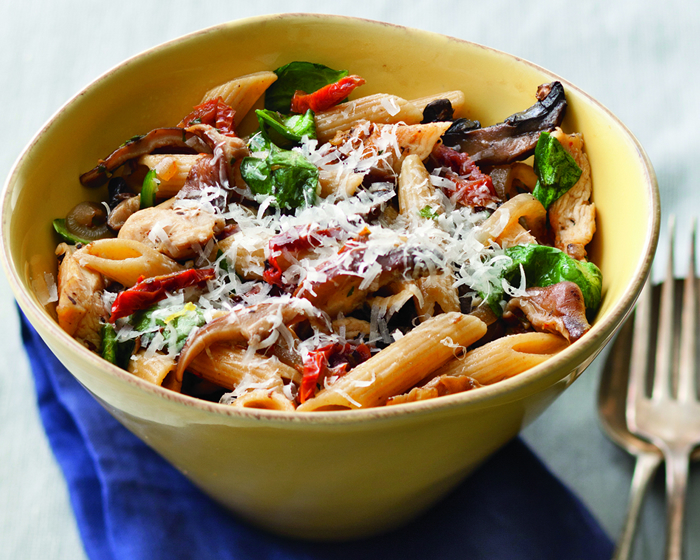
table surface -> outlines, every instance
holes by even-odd
[[[685,231],[700,201],[692,166],[697,158],[694,125],[700,123],[698,56],[700,52],[700,7],[681,0],[604,2],[532,2],[524,0],[494,0],[482,3],[444,0],[393,2],[386,0],[343,0],[332,3],[327,12],[375,19],[434,31],[483,44],[518,55],[556,72],[591,94],[622,119],[647,150],[659,178],[664,220],[672,211],[678,215],[679,231]],[[283,11],[318,12],[315,1],[299,1],[294,3],[266,0],[249,3],[211,0],[127,1],[112,5],[85,0],[4,2],[0,2],[0,104],[6,124],[0,139],[0,177],[4,180],[17,156],[41,125],[72,95],[102,73],[129,56],[185,33],[234,19]],[[21,346],[15,305],[6,278],[0,274],[0,502],[0,560],[85,558],[63,480],[39,421],[31,374]],[[599,428],[595,404],[598,383],[606,351],[550,409],[524,431],[524,438],[545,462],[585,503],[614,539],[621,529],[634,460],[607,440]],[[664,536],[663,470],[655,480],[644,511],[634,558],[661,559]],[[700,468],[692,468],[687,525],[697,527],[700,520]],[[694,532],[689,538],[688,558],[700,557],[700,533]]]

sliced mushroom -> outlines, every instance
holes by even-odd
[[[115,231],[119,231],[129,217],[140,209],[140,196],[136,195],[122,200],[110,213],[107,223],[110,228]]]
[[[99,160],[98,165],[89,171],[80,176],[80,182],[87,187],[98,187],[104,184],[109,178],[109,173],[113,171],[128,161],[150,153],[157,149],[165,147],[190,150],[194,153],[211,153],[211,147],[195,134],[178,127],[154,129],[144,136],[135,138],[127,142],[118,148],[103,160]]]
[[[83,240],[92,241],[113,236],[107,224],[107,210],[102,204],[86,201],[80,203],[71,209],[66,216],[65,225],[68,232]]]
[[[290,326],[305,319],[309,319],[322,330],[329,331],[330,323],[322,315],[300,301],[287,300],[279,303],[264,303],[248,308],[238,309],[212,321],[197,331],[188,341],[180,353],[176,371],[176,379],[181,380],[185,370],[196,356],[215,343],[224,341],[252,346],[270,347],[279,339],[278,328],[282,326]],[[271,336],[277,332],[278,336]]]
[[[525,111],[512,115],[499,124],[462,133],[459,143],[461,151],[468,153],[475,163],[491,166],[502,165],[525,159],[533,154],[540,132],[552,130],[561,124],[564,117],[567,103],[563,86],[558,81],[538,87],[538,102]]]
[[[573,342],[577,340],[590,329],[585,313],[585,307],[582,292],[578,285],[572,282],[560,282],[546,287],[534,287],[526,289],[527,295],[511,299],[508,303],[503,316],[507,320],[518,317],[521,313],[536,331],[558,333],[564,336],[568,341]]]

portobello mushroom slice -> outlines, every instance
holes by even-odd
[[[564,281],[545,287],[531,287],[526,290],[527,295],[513,298],[508,303],[503,315],[504,319],[509,320],[520,316],[530,323],[535,330],[541,332],[549,332],[562,335],[570,342],[576,341],[591,328],[586,317],[583,295],[578,285],[572,282]]]
[[[193,153],[212,153],[211,148],[196,134],[176,127],[171,128],[158,128],[141,137],[135,137],[118,148],[103,160],[99,160],[97,166],[80,176],[80,182],[86,187],[98,187],[106,183],[109,178],[109,174],[128,161],[150,153],[161,148],[173,148],[189,150]]]
[[[560,82],[554,82],[539,86],[537,94],[538,102],[526,110],[510,116],[502,123],[465,132],[458,137],[454,135],[449,137],[457,141],[461,151],[468,153],[476,164],[490,166],[504,165],[525,159],[533,154],[541,131],[550,131],[560,125],[564,117],[567,104],[564,89]]]

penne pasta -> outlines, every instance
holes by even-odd
[[[277,76],[274,72],[266,71],[261,71],[237,78],[210,90],[203,96],[202,103],[220,97],[225,104],[229,106],[235,111],[234,118],[234,124],[238,125],[270,85],[277,80]]]
[[[156,171],[156,177],[159,183],[157,193],[157,197],[162,199],[174,197],[183,187],[191,169],[198,159],[207,156],[201,155],[194,155],[184,154],[174,155],[158,154],[156,155],[147,155],[139,158],[138,163]]]
[[[91,243],[85,247],[78,257],[78,262],[83,266],[114,280],[127,287],[131,287],[141,278],[149,278],[184,270],[181,265],[155,250],[137,241],[125,239],[102,239]]]
[[[411,103],[422,112],[429,103],[442,99],[447,99],[449,100],[456,115],[461,113],[465,103],[465,96],[463,92],[459,90],[450,91],[436,94],[410,100]]]
[[[384,405],[391,396],[403,393],[434,371],[454,356],[455,346],[466,347],[480,339],[486,333],[486,326],[477,318],[457,313],[447,313],[435,317],[423,323],[407,334],[321,391],[312,399],[300,405],[297,411],[317,411],[362,408]]]
[[[232,406],[244,408],[248,408],[283,411],[294,411],[295,407],[293,403],[279,391],[275,390],[256,389],[245,393],[233,401]]]
[[[348,130],[354,125],[361,121],[366,121],[385,124],[392,124],[402,122],[409,124],[418,124],[422,119],[422,112],[407,100],[393,95],[383,94],[376,94],[344,103],[326,111],[315,114],[316,132],[319,141],[325,142],[331,140],[337,132]]]
[[[250,357],[246,357],[246,349],[241,347],[222,344],[215,344],[195,357],[188,368],[197,375],[220,386],[232,391],[240,389],[243,382],[252,389],[260,388],[267,389],[282,389],[283,379],[290,380],[299,379],[299,373],[293,368],[284,364],[274,357],[266,357],[255,354]]]
[[[435,375],[467,376],[483,385],[491,384],[514,376],[540,364],[568,346],[568,342],[563,337],[547,333],[532,332],[506,336],[495,340],[467,353],[464,357],[454,359],[435,371]]]
[[[175,358],[171,357],[158,352],[151,354],[146,350],[143,349],[136,352],[130,359],[127,369],[130,373],[155,385],[162,385],[166,377],[175,367]]]

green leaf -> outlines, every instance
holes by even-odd
[[[336,82],[350,73],[346,70],[335,70],[321,64],[299,61],[295,61],[281,67],[274,71],[278,78],[267,90],[265,96],[265,109],[286,113],[290,113],[291,100],[296,90],[300,90],[307,93],[311,93],[329,84]]]
[[[102,326],[101,334],[102,340],[102,358],[116,365],[121,368],[126,370],[131,356],[135,347],[135,341],[131,340],[120,342],[118,340],[115,327],[111,323],[107,323]]]
[[[65,223],[65,219],[59,218],[52,221],[54,229],[59,235],[66,243],[75,245],[79,243],[85,245],[89,244],[91,241],[80,238],[69,232],[67,228]]]
[[[526,287],[544,287],[565,281],[571,281],[578,285],[581,290],[587,311],[594,314],[600,306],[602,286],[602,275],[598,267],[593,262],[585,262],[574,259],[558,249],[543,245],[530,244],[516,246],[505,249],[505,255],[512,259],[512,263],[504,270],[503,276],[511,285],[519,285],[521,264],[526,278]],[[497,290],[489,295],[486,302],[499,317],[502,311],[499,304],[503,297],[503,290]]]
[[[130,322],[137,331],[142,332],[141,339],[144,346],[149,345],[158,330],[163,333],[164,340],[169,341],[175,332],[176,350],[180,352],[192,330],[205,324],[205,319],[201,310],[192,303],[187,304],[173,307],[164,312],[164,308],[156,306],[135,313],[130,317]],[[157,311],[159,317],[154,316]]]
[[[157,177],[156,169],[150,169],[147,173],[144,179],[141,192],[140,203],[140,209],[155,206],[156,195],[160,181]]]
[[[255,194],[275,197],[274,206],[289,209],[314,205],[318,183],[318,169],[302,155],[297,152],[278,149],[272,149],[266,159],[247,157],[242,160],[240,168],[241,174],[244,180]]]
[[[534,170],[538,177],[538,181],[533,192],[534,196],[547,208],[576,184],[582,173],[581,169],[573,158],[566,150],[557,139],[547,132],[541,132],[535,149],[534,164]]]
[[[276,145],[285,148],[290,148],[295,144],[299,144],[304,136],[312,139],[316,139],[316,131],[313,111],[309,110],[303,115],[296,114],[285,116],[277,112],[268,110],[256,110],[256,113],[262,133]]]

